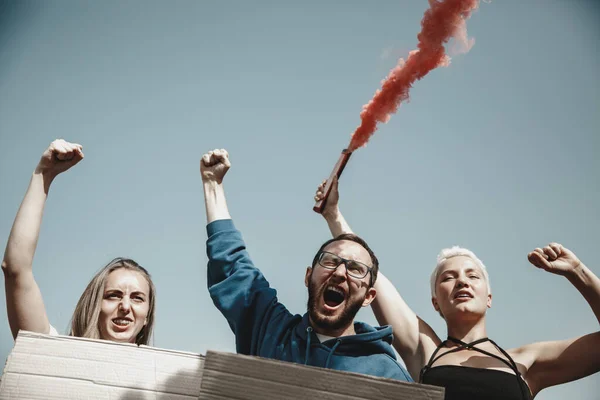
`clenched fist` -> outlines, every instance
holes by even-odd
[[[556,243],[550,243],[549,245],[543,248],[537,248],[527,255],[530,263],[537,267],[558,275],[567,275],[572,272],[574,272],[581,264],[581,262],[575,254],[560,244]]]
[[[200,169],[203,182],[214,182],[220,185],[225,175],[231,166],[228,153],[225,149],[215,149],[203,155],[200,164]]]
[[[339,212],[338,204],[339,200],[338,181],[338,177],[334,175],[330,193],[325,204],[322,214],[325,219],[334,218]],[[324,180],[318,188],[313,199],[317,202],[323,199],[327,180]]]
[[[58,139],[53,141],[50,145],[44,152],[36,168],[36,172],[53,177],[67,170],[81,161],[84,157],[81,145],[68,142],[62,139]]]

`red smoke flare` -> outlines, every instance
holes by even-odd
[[[353,134],[349,147],[349,152],[365,145],[377,128],[377,122],[387,122],[392,113],[396,112],[401,102],[408,100],[410,88],[415,81],[421,79],[432,70],[440,66],[448,66],[450,59],[445,52],[444,46],[452,37],[464,45],[463,52],[467,52],[473,43],[467,41],[466,30],[466,20],[478,6],[478,0],[429,0],[430,8],[425,12],[422,22],[422,29],[418,36],[418,49],[410,52],[407,61],[400,59],[398,64],[382,83],[382,88],[377,90],[372,100],[364,106],[360,115],[362,122]]]

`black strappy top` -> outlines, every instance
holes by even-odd
[[[532,396],[528,386],[522,377],[513,359],[501,348],[494,342],[488,338],[483,338],[470,343],[466,343],[448,336],[448,339],[440,344],[432,355],[428,363],[421,371],[419,381],[421,383],[445,387],[445,400],[533,400]],[[433,363],[446,354],[457,352],[464,349],[474,350],[501,361],[514,371],[515,375],[499,370],[449,365],[432,367]],[[491,343],[507,358],[506,360],[496,355],[474,346],[487,341]],[[460,346],[436,357],[440,349],[446,345],[450,340]]]

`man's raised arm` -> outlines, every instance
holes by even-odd
[[[285,307],[277,302],[276,291],[271,288],[259,269],[255,267],[247,251],[242,235],[235,227],[228,210],[223,187],[223,178],[231,166],[227,151],[221,149],[208,152],[202,157],[200,166],[203,183],[207,218],[207,251],[208,261],[207,280],[209,292],[214,303],[227,320],[236,338],[236,347],[238,352],[244,354],[257,355],[265,339],[263,327],[272,323],[277,325],[292,317]]]
[[[223,187],[223,179],[231,165],[229,160],[227,151],[223,149],[217,149],[209,152],[203,155],[200,164],[200,169],[203,183],[205,202],[207,221],[207,225],[216,220],[231,219],[227,205]]]

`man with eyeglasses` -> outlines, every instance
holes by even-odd
[[[251,261],[240,233],[234,226],[227,207],[222,181],[230,166],[228,153],[222,149],[208,152],[201,159],[200,166],[203,183],[207,220],[208,288],[214,303],[226,318],[236,338],[236,346],[239,353],[328,368],[408,381],[412,381],[408,373],[398,362],[391,346],[392,338],[392,327],[373,327],[353,320],[360,307],[368,306],[375,298],[376,292],[373,286],[377,277],[378,262],[373,252],[363,240],[352,234],[339,236],[324,243],[307,269],[305,279],[309,294],[308,311],[305,315],[293,315],[277,299],[277,293]]]

